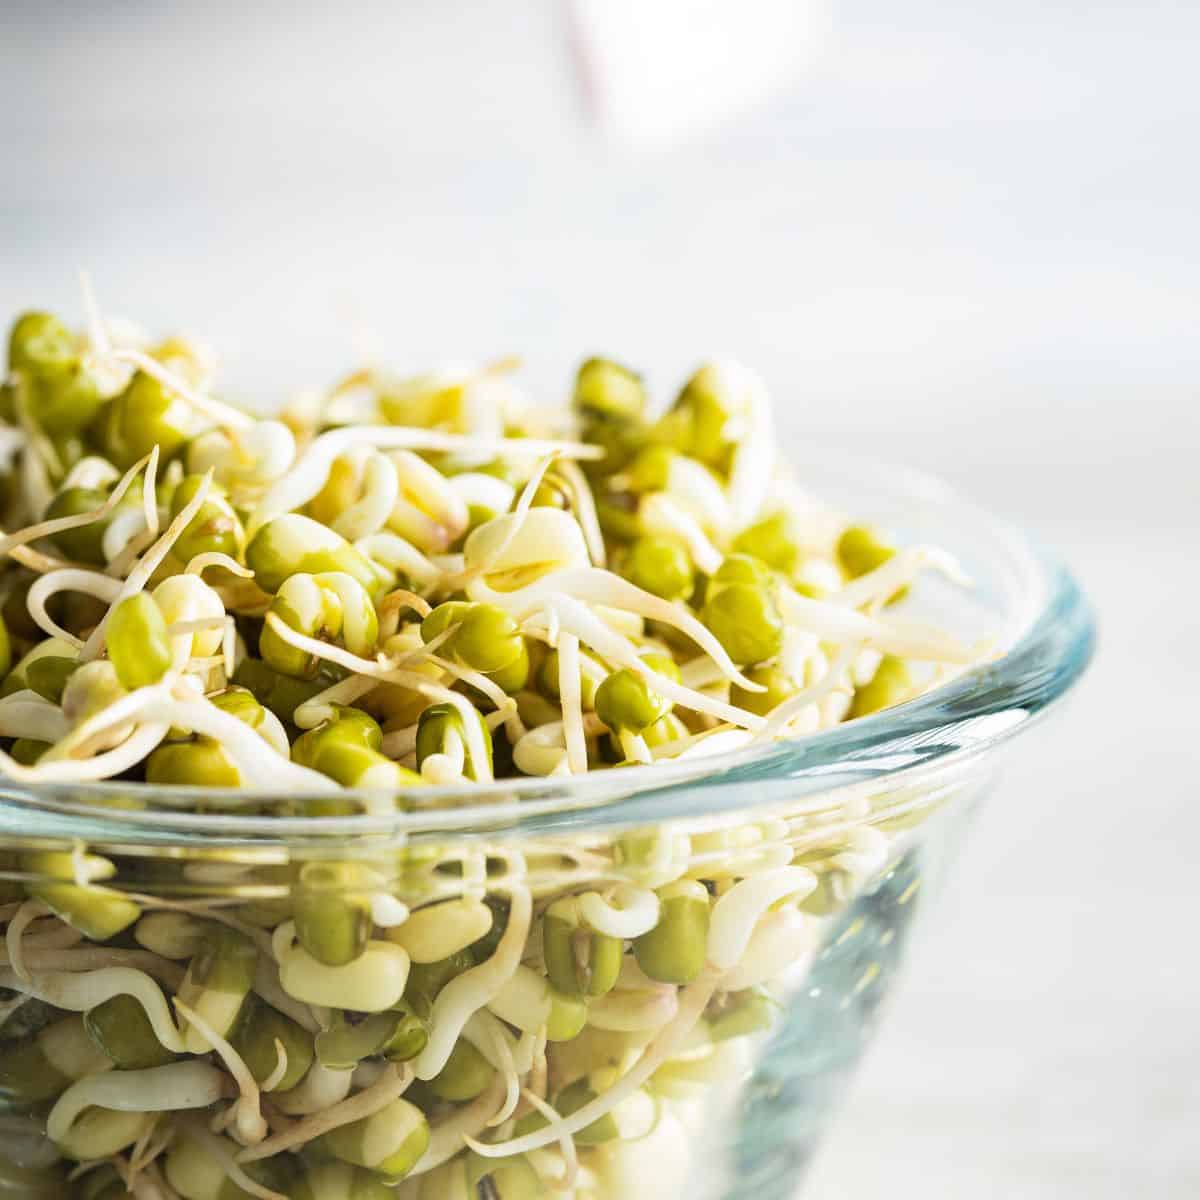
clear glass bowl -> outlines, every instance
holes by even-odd
[[[928,579],[905,602],[969,637],[993,637],[997,658],[917,700],[807,738],[674,766],[604,772],[574,781],[528,780],[456,791],[422,790],[419,810],[374,816],[370,796],[348,795],[344,813],[312,816],[312,797],[118,785],[0,787],[0,904],[10,920],[28,895],[91,917],[132,902],[142,916],[99,947],[35,923],[23,945],[24,982],[1,947],[0,1060],[0,1196],[110,1198],[94,1171],[73,1184],[38,1133],[62,1092],[104,1039],[81,1033],[61,980],[107,964],[149,970],[169,995],[181,986],[196,1006],[196,980],[180,984],[200,930],[231,929],[256,956],[253,994],[226,1007],[229,1039],[243,1048],[264,1005],[284,1011],[311,1045],[319,1025],[353,1031],[395,998],[380,981],[316,971],[306,949],[340,936],[366,905],[370,938],[428,959],[415,926],[386,927],[402,910],[465,897],[456,917],[434,923],[437,954],[491,926],[470,952],[476,965],[509,954],[523,969],[461,1033],[476,1071],[425,1080],[453,1043],[452,1007],[426,967],[400,982],[415,1014],[447,1029],[406,1064],[368,1056],[352,1075],[328,1036],[307,1076],[293,1090],[266,1093],[263,1108],[274,1130],[334,1104],[347,1089],[401,1087],[414,1068],[418,1079],[404,1094],[428,1116],[432,1142],[392,1194],[402,1200],[515,1200],[534,1197],[772,1200],[793,1196],[816,1141],[869,1037],[922,912],[973,808],[994,783],[1008,745],[1067,691],[1086,666],[1095,637],[1090,612],[1065,569],[1021,535],[925,477],[817,450],[793,457],[798,476],[817,496],[891,528],[903,542],[934,541],[957,554],[977,582],[969,597]],[[347,1191],[348,1168],[321,1167],[332,1147],[320,1142],[301,1157],[282,1151],[259,1182],[297,1200],[369,1200],[374,1190]],[[196,1163],[213,1152],[203,1130],[231,1101],[191,1113],[158,1165],[186,1200],[243,1196],[232,1183],[220,1190]],[[529,1110],[543,1097],[565,1111],[617,1085],[630,1094],[611,1118],[578,1134],[574,1184],[561,1187],[569,1158]],[[73,1160],[129,1153],[130,1138],[153,1139],[149,1118],[130,1118],[93,1104],[62,1136]],[[464,1148],[462,1133],[493,1140],[529,1134],[550,1142],[516,1158],[488,1159]],[[85,851],[106,861],[105,877],[81,889],[45,851]],[[648,894],[661,891],[657,933],[624,937],[644,927]],[[518,1121],[488,1126],[516,1101]],[[148,915],[183,912],[173,925]],[[295,943],[288,919],[306,931]]]

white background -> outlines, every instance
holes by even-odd
[[[262,402],[347,360],[355,322],[372,325],[400,364],[522,351],[536,389],[558,395],[579,355],[602,350],[642,365],[663,388],[712,351],[731,351],[760,367],[774,385],[785,446],[819,437],[941,472],[1062,549],[1093,595],[1102,621],[1102,654],[1076,701],[1013,763],[1008,786],[984,816],[881,1039],[815,1172],[813,1195],[850,1200],[887,1194],[1011,1198],[1184,1198],[1200,1194],[1200,970],[1196,951],[1200,655],[1198,254],[1200,101],[1194,77],[1200,10],[1188,3],[834,2],[832,35],[793,87],[748,115],[685,143],[638,150],[601,138],[585,123],[563,48],[565,10],[549,1],[297,4],[8,3],[0,8],[0,313],[38,303],[78,314],[73,274],[88,265],[106,306],[160,327],[197,329],[226,350],[229,381]]]

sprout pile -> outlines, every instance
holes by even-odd
[[[104,322],[92,306],[86,334],[35,311],[13,324],[0,403],[3,473],[0,770],[13,784],[71,788],[96,803],[150,807],[160,795],[208,812],[225,793],[263,816],[374,817],[461,802],[477,787],[521,777],[569,777],[715,756],[824,729],[912,698],[977,661],[980,651],[904,613],[909,587],[927,569],[965,583],[953,558],[932,545],[902,547],[805,493],[778,464],[769,400],[760,378],[733,361],[703,365],[669,404],[654,405],[639,374],[598,357],[579,367],[570,405],[541,410],[518,391],[509,362],[408,377],[366,368],[263,419],[216,397],[208,353],[180,336],[154,342],[132,327]],[[515,1200],[549,1194],[586,1200],[652,1193],[653,1163],[676,1154],[691,1096],[738,1065],[814,941],[811,926],[887,860],[885,835],[864,825],[818,849],[797,849],[786,828],[762,822],[711,831],[650,830],[590,843],[563,873],[538,873],[521,843],[453,844],[295,863],[272,901],[211,892],[171,897],[152,878],[118,879],[114,861],[83,846],[0,851],[0,1194],[181,1200]]]

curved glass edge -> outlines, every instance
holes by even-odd
[[[925,768],[940,767],[995,748],[1029,726],[1069,691],[1086,669],[1095,651],[1096,629],[1092,611],[1071,576],[1057,567],[1058,584],[1053,600],[1026,637],[1004,659],[971,671],[952,683],[914,701],[805,739],[777,744],[768,755],[689,784],[641,793],[626,804],[607,807],[600,818],[630,823],[705,812],[746,810],[881,781],[899,785],[915,781]]]
[[[201,838],[209,844],[320,842],[326,848],[343,839],[384,836],[403,841],[426,835],[503,833],[509,836],[627,827],[698,815],[733,814],[862,785],[915,783],[927,772],[992,749],[1028,726],[1072,687],[1091,661],[1096,635],[1093,612],[1069,571],[1042,551],[1034,551],[1050,599],[1028,630],[1005,655],[924,696],[881,713],[793,741],[774,743],[710,760],[696,760],[667,779],[662,767],[638,768],[571,781],[531,780],[514,787],[497,787],[468,805],[384,816],[288,817],[118,807],[121,785],[0,785],[0,836],[179,845]],[[204,799],[203,789],[172,789],[190,805]]]

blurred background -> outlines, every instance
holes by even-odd
[[[1197,288],[1200,106],[1194,71],[1200,9],[1187,3],[1042,3],[714,0],[418,0],[327,5],[6,0],[0,7],[0,313],[45,305],[78,319],[77,269],[90,269],[105,310],[204,335],[222,349],[230,388],[263,403],[336,371],[367,344],[400,366],[522,352],[532,387],[548,397],[564,393],[574,361],[592,351],[623,357],[668,389],[698,360],[719,350],[757,365],[774,388],[783,442],[837,442],[934,470],[1061,547],[1097,600],[1103,648],[1089,681],[985,814],[886,1027],[805,1194],[848,1200],[891,1194],[1015,1199],[1200,1195],[1200,970],[1187,933],[1200,904],[1196,879],[1200,556],[1200,292]]]

